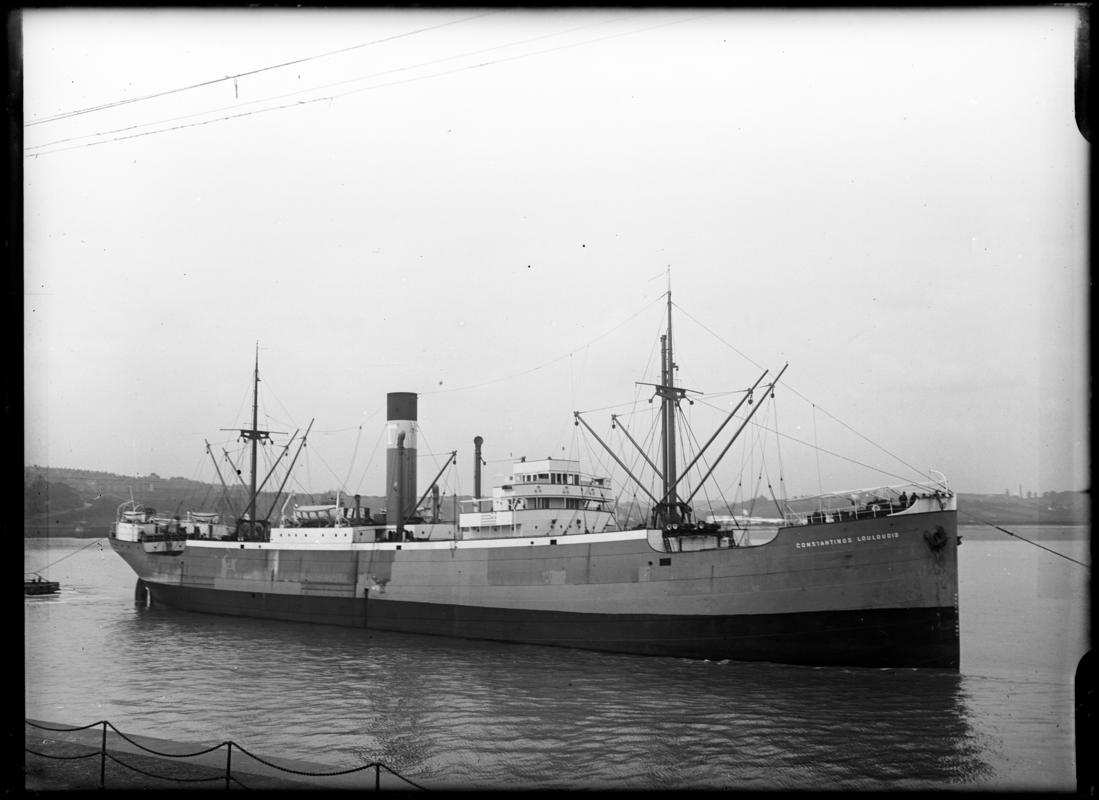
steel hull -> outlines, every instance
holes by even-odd
[[[494,544],[466,541],[426,548],[413,544],[348,545],[342,548],[290,547],[251,543],[189,543],[179,556],[148,552],[140,543],[112,540],[112,544],[146,584],[152,603],[190,611],[394,631],[652,655],[826,665],[957,669],[959,660],[956,513],[944,511],[782,529],[772,541],[760,546],[670,553],[655,551],[647,539],[582,536]],[[946,540],[936,548],[928,537],[940,527]]]

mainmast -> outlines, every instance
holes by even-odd
[[[658,467],[623,427],[625,436],[641,453],[649,467],[653,469],[662,486],[660,497],[656,497],[577,412],[573,414],[577,425],[582,424],[614,459],[627,475],[654,503],[651,520],[652,527],[667,530],[695,528],[701,525],[691,519],[693,515],[690,503],[763,403],[756,403],[692,493],[682,498],[677,488],[721,432],[746,402],[752,405],[752,395],[768,373],[764,371],[728,415],[711,437],[685,468],[682,477],[678,472],[676,433],[679,404],[691,390],[676,386],[675,373],[677,366],[674,358],[671,291],[669,283],[667,294],[667,331],[661,338],[661,374],[659,384],[638,383],[654,387],[655,395],[661,398],[660,418],[661,428],[661,463]],[[764,394],[773,397],[774,387],[785,371],[785,365],[773,382],[767,385]],[[612,428],[617,422],[617,416],[612,416]]]
[[[662,500],[654,510],[654,524],[661,526],[685,521],[685,509],[678,499],[675,489],[677,483],[676,414],[679,399],[685,397],[687,390],[675,387],[675,368],[672,332],[672,308],[670,286],[667,292],[667,332],[662,338],[662,358],[661,383],[655,387],[657,395],[661,397],[661,435],[663,459]]]
[[[254,366],[253,409],[252,419],[251,442],[250,501],[248,509],[249,518],[254,518],[255,501],[256,495],[257,467],[258,399],[258,343],[257,341]]]
[[[665,431],[667,455],[667,464],[664,473],[664,494],[669,504],[674,508],[676,501],[674,490],[677,474],[676,431],[676,424],[675,369],[672,330],[672,315],[671,292],[669,287],[667,303],[667,357],[664,382],[668,390],[662,399],[666,409],[665,422]],[[673,518],[669,521],[679,521],[673,511]]]

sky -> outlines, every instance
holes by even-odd
[[[660,345],[670,289],[677,385],[690,389],[678,438],[685,460],[709,438],[765,369],[764,386],[789,364],[771,399],[759,389],[698,462],[711,465],[749,410],[757,411],[712,474],[720,497],[791,496],[891,484],[941,473],[958,492],[1072,491],[1089,487],[1087,143],[1076,128],[1073,104],[1076,12],[1070,8],[941,10],[457,9],[424,10],[32,9],[23,11],[24,171],[24,463],[218,481],[212,462],[241,452],[233,428],[248,425],[258,346],[260,427],[275,432],[269,460],[313,422],[291,484],[301,491],[384,494],[386,393],[418,393],[420,490],[457,450],[457,466],[444,471],[443,491],[472,492],[473,436],[482,436],[486,486],[503,479],[515,458],[570,457],[621,486],[631,483],[574,412],[645,481],[636,449],[610,426],[615,413],[639,445],[652,443]]]

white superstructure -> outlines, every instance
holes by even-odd
[[[475,510],[459,514],[459,532],[461,539],[582,534],[618,530],[607,479],[583,473],[577,460],[548,458],[531,461],[524,459],[514,462],[512,473],[507,481],[494,488],[491,498],[474,498],[466,502]]]

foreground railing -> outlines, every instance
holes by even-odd
[[[173,782],[192,783],[223,781],[225,790],[230,790],[233,783],[244,789],[250,788],[233,775],[233,758],[234,750],[269,768],[292,775],[315,778],[335,777],[374,769],[374,787],[377,792],[381,790],[381,773],[382,769],[416,789],[426,789],[379,762],[374,762],[357,767],[331,772],[313,772],[291,769],[268,761],[250,752],[235,742],[229,741],[191,753],[182,754],[161,752],[145,746],[121,732],[110,722],[105,720],[79,727],[51,727],[25,720],[26,726],[43,731],[61,733],[77,732],[103,726],[99,749],[80,755],[53,755],[33,750],[26,746],[24,752],[47,759],[69,761],[99,757],[99,789],[106,789],[106,765],[108,760],[131,771],[149,777]],[[142,751],[161,758],[172,759],[189,759],[207,755],[224,747],[226,751],[224,771],[223,775],[207,777],[176,777],[151,773],[123,761],[114,753],[108,751],[107,740],[108,728],[128,743]],[[210,765],[200,765],[211,769]]]

